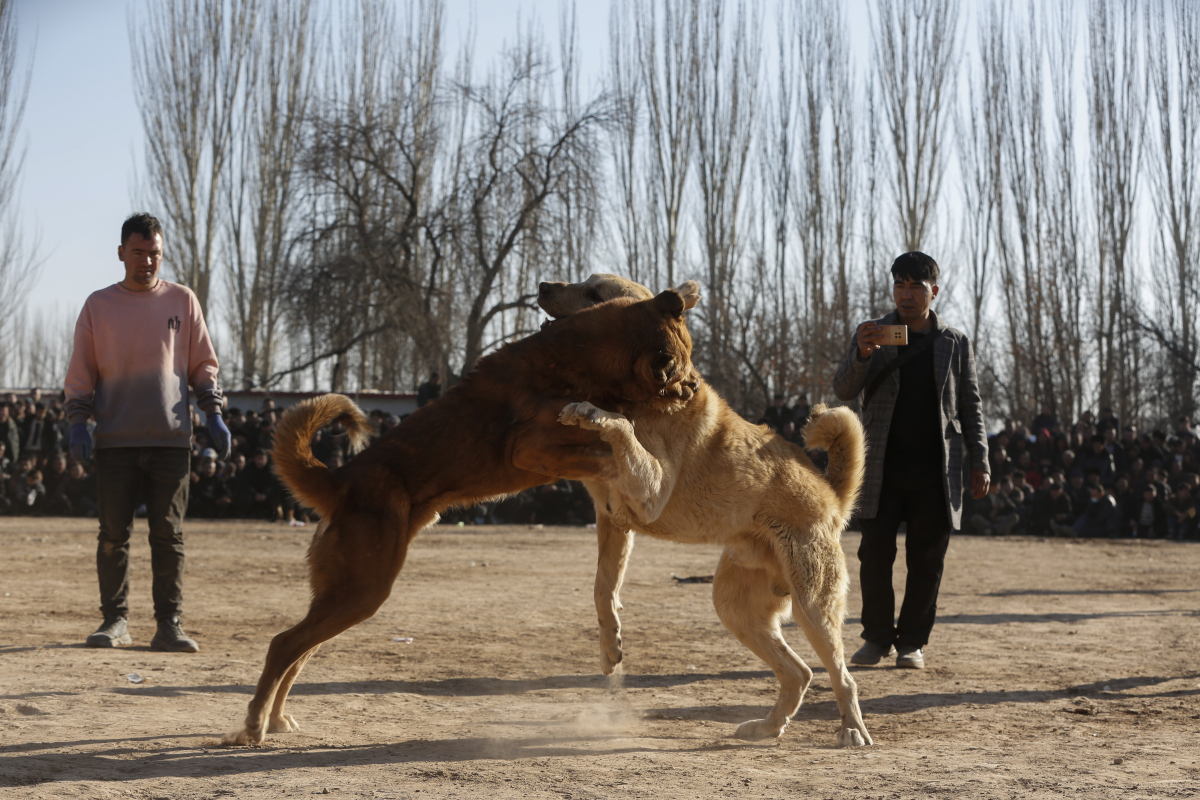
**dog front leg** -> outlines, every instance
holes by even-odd
[[[598,506],[604,501],[599,499],[597,506],[598,563],[594,592],[594,596],[599,623],[601,650],[601,664],[604,674],[611,674],[623,658],[619,612],[622,608],[619,594],[634,539],[633,532],[624,525],[616,524],[610,515]]]
[[[664,469],[663,464],[642,445],[635,435],[633,424],[623,415],[602,410],[586,402],[565,405],[559,416],[560,423],[597,431],[601,439],[612,446],[617,476],[610,488],[619,494],[626,505],[626,509],[639,524],[648,525],[658,519],[669,500],[674,477]]]

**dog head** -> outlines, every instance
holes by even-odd
[[[645,286],[612,274],[597,273],[580,283],[569,284],[564,282],[541,282],[536,303],[552,317],[558,319],[604,302],[623,297],[639,300],[648,300],[654,297],[653,293]],[[694,281],[687,281],[674,291],[683,297],[685,309],[693,308],[700,299],[699,284]]]
[[[669,290],[641,301],[623,297],[588,307],[568,316],[543,333],[555,342],[553,366],[547,365],[586,399],[606,401],[619,404],[644,404],[667,409],[690,400],[701,380],[691,361],[692,342],[684,318],[687,301],[679,292]]]

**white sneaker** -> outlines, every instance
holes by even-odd
[[[288,522],[291,527],[305,527],[306,523],[303,521],[293,519]]]

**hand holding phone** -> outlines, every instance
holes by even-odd
[[[879,327],[883,334],[883,339],[879,344],[886,345],[894,345],[901,346],[908,345],[908,325],[880,325]]]

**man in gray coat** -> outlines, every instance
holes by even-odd
[[[990,482],[987,444],[971,344],[965,334],[944,324],[931,308],[938,291],[939,268],[934,260],[922,252],[899,255],[891,267],[896,310],[881,318],[861,323],[833,383],[837,396],[846,402],[863,393],[862,419],[867,437],[866,471],[858,509],[863,531],[859,552],[863,605],[862,615],[864,646],[851,657],[852,664],[875,665],[896,650],[898,667],[923,668],[925,647],[935,620],[937,597],[951,531],[960,527],[966,479],[975,498],[986,496]],[[906,522],[905,552],[908,572],[902,608],[896,621],[892,571],[897,549],[896,533],[901,522]],[[890,345],[883,325],[907,325],[908,345]]]

